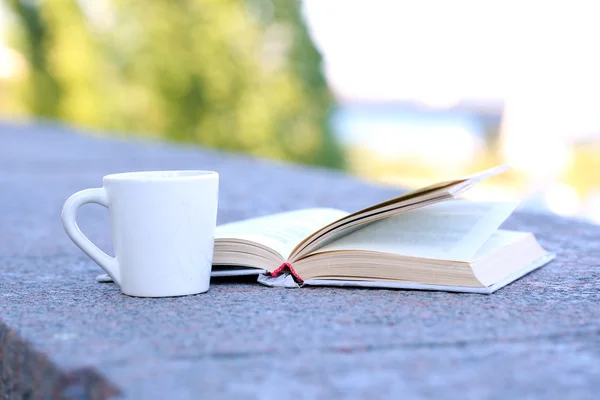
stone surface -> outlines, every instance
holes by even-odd
[[[95,283],[94,277],[101,272],[64,234],[60,220],[61,204],[76,190],[101,186],[101,177],[107,173],[151,169],[214,169],[221,173],[219,222],[312,206],[328,206],[354,210],[391,196],[395,192],[328,171],[253,160],[242,156],[162,144],[100,138],[50,124],[22,125],[0,123],[0,398],[104,398],[118,395],[127,398],[335,398],[412,398],[596,398],[600,387],[600,227],[577,221],[517,211],[504,227],[533,231],[547,249],[558,254],[554,262],[490,296],[431,292],[328,288],[293,290],[265,288],[248,280],[214,281],[208,294],[178,298],[144,299],[123,296],[115,285]],[[106,210],[93,205],[82,208],[79,220],[84,232],[103,249],[111,251]]]

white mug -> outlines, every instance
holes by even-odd
[[[218,200],[218,173],[210,171],[150,171],[108,175],[103,178],[103,187],[84,190],[76,193],[67,200],[62,210],[62,220],[67,235],[118,284],[124,294],[141,297],[156,297],[177,296],[201,293],[208,291],[210,281]],[[108,207],[115,258],[109,256],[97,247],[81,232],[76,222],[77,209],[87,203],[95,203]]]

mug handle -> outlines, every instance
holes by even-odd
[[[120,276],[118,264],[116,258],[109,256],[92,243],[81,231],[76,222],[76,215],[79,208],[83,205],[89,203],[96,203],[108,208],[108,200],[106,192],[104,188],[93,188],[80,191],[72,195],[65,203],[62,212],[62,220],[64,228],[67,234],[76,245],[95,262],[118,284],[120,283]]]

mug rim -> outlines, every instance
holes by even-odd
[[[171,182],[175,181],[204,180],[218,177],[218,172],[207,170],[148,170],[146,171],[138,171],[110,174],[103,177],[103,181],[140,182]]]

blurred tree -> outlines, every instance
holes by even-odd
[[[29,65],[28,78],[19,89],[25,108],[35,115],[46,117],[53,117],[57,115],[57,102],[51,101],[59,96],[59,88],[56,81],[49,72],[47,56],[49,50],[48,33],[45,24],[40,15],[39,10],[34,3],[17,0],[8,0],[8,5],[14,12],[23,26],[20,35],[16,35],[16,46],[28,61]]]
[[[55,118],[87,127],[125,131],[133,131],[273,158],[334,167],[343,167],[343,157],[328,124],[334,103],[321,71],[321,58],[310,38],[302,19],[299,2],[294,0],[153,0],[59,0],[53,1],[9,0],[8,4],[19,22],[13,36],[15,45],[29,61],[29,77],[18,91],[30,114]]]

